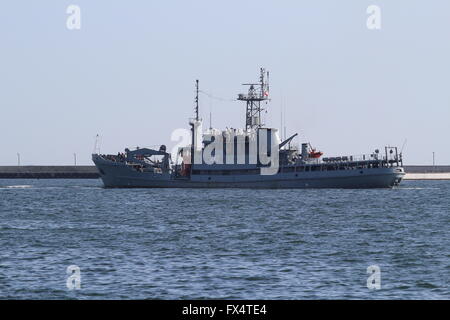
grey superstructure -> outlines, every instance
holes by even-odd
[[[322,157],[323,153],[313,149],[309,143],[302,143],[300,149],[292,145],[296,134],[281,142],[276,128],[265,128],[261,121],[262,104],[269,100],[268,72],[261,68],[260,82],[251,84],[244,84],[249,86],[248,94],[239,94],[238,100],[246,103],[246,116],[245,129],[229,129],[222,131],[215,129],[202,130],[202,122],[198,115],[198,80],[197,85],[196,107],[195,118],[190,120],[191,130],[191,144],[178,150],[175,162],[163,144],[158,150],[146,148],[138,148],[113,155],[92,154],[92,159],[98,169],[105,187],[130,188],[134,187],[163,188],[390,188],[399,184],[405,175],[403,167],[402,155],[396,147],[385,147],[383,151],[377,150],[368,155],[354,156]]]

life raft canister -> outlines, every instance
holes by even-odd
[[[190,172],[191,166],[191,164],[186,164],[183,162],[182,161],[181,168],[181,173],[180,171],[181,176],[188,176]]]

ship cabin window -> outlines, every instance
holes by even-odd
[[[254,174],[258,174],[260,173],[260,169],[241,169],[239,170],[193,170],[192,173],[194,175],[243,175]]]

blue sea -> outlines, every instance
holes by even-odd
[[[0,180],[0,298],[5,299],[450,299],[450,181],[405,181],[400,187],[389,190],[269,190],[137,189],[104,189],[100,180]],[[377,268],[377,278],[372,281],[370,270]],[[73,281],[73,265],[79,272]]]

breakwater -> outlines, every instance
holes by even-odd
[[[427,166],[414,165],[410,166],[404,166],[406,174],[405,180],[450,180],[450,166]]]
[[[404,179],[407,180],[450,180],[450,173],[407,173]]]
[[[5,179],[21,179],[19,178],[28,179],[95,179],[99,178],[99,174],[95,166],[0,166],[0,178]]]

